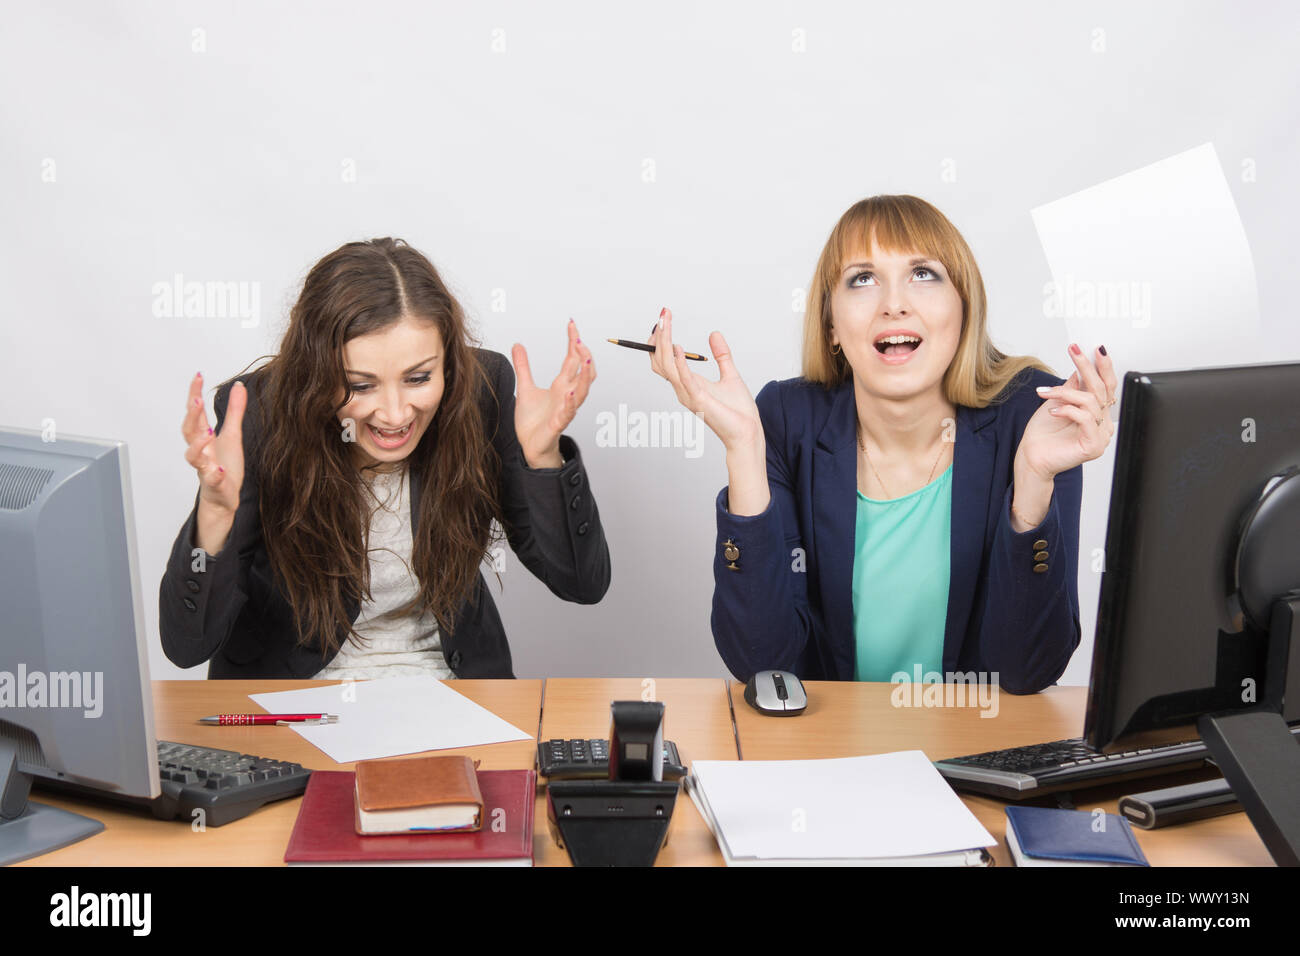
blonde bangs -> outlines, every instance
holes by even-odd
[[[993,345],[986,328],[986,301],[982,278],[968,244],[955,227],[936,207],[918,197],[907,195],[881,195],[858,201],[843,214],[824,245],[809,289],[805,311],[802,364],[802,377],[831,389],[852,378],[852,370],[841,353],[830,352],[831,298],[845,265],[858,255],[870,254],[873,236],[879,250],[894,253],[914,252],[938,260],[946,270],[963,304],[962,329],[957,351],[944,379],[944,388],[950,402],[979,408],[994,402],[1018,373],[1031,366],[1055,374],[1034,356],[1006,356]]]

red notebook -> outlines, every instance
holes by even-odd
[[[533,826],[536,773],[533,769],[509,771],[479,771],[477,775],[484,808],[480,831],[359,836],[355,831],[355,773],[346,771],[314,771],[309,781],[284,858],[290,864],[533,865]]]

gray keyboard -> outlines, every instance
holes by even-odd
[[[36,788],[150,810],[158,819],[182,819],[189,823],[200,818],[204,826],[218,827],[243,817],[269,802],[299,795],[304,792],[311,773],[300,764],[226,750],[167,741],[157,741],[157,750],[161,796],[154,798],[115,794],[65,781],[35,777],[33,783]]]

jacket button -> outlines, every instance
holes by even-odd
[[[1033,544],[1033,549],[1036,551],[1041,550],[1046,548],[1048,543],[1045,539],[1038,539]]]
[[[577,510],[582,502],[582,495],[577,495],[570,501],[570,506],[571,510]]]
[[[729,537],[724,543],[723,548],[723,556],[728,563],[726,566],[729,570],[738,571],[739,569],[735,562],[740,557],[740,552],[738,548]]]
[[[183,603],[187,610],[194,612],[198,609],[196,603],[189,598],[184,598]]]
[[[1048,565],[1045,563],[1039,563],[1034,565],[1033,570],[1036,573],[1042,573],[1048,570]]]
[[[578,486],[581,482],[581,476],[579,472],[574,472],[569,478],[569,484],[574,487]]]
[[[460,666],[462,658],[459,650],[454,650],[449,659],[450,666],[454,669],[458,669]]]
[[[581,536],[586,534],[588,530],[589,526],[587,522],[583,522],[576,528],[576,533]]]
[[[1047,550],[1042,550],[1035,553],[1034,558],[1035,562],[1041,562],[1046,561],[1049,556]]]
[[[199,583],[193,579],[186,579],[185,584],[188,590],[192,593],[197,593],[200,589]]]

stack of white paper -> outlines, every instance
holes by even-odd
[[[694,761],[688,786],[690,793],[713,832],[728,865],[820,865],[877,863],[887,865],[986,865],[987,857],[979,849],[996,843],[920,750],[836,759],[772,761]]]

